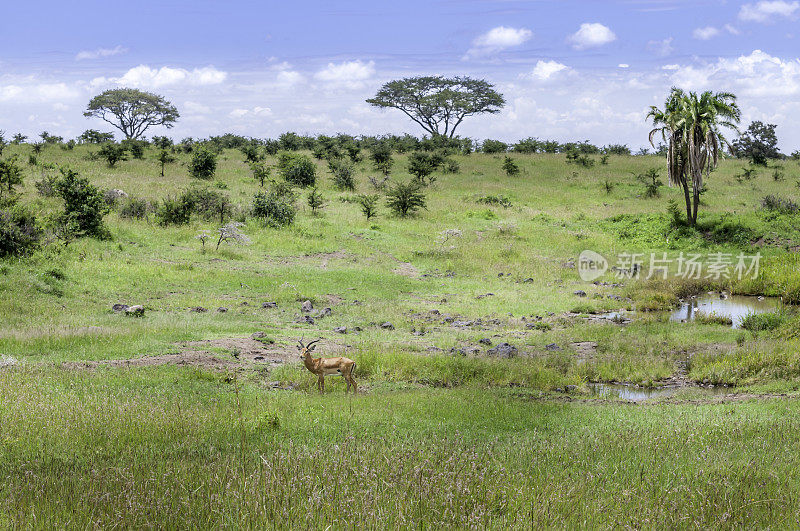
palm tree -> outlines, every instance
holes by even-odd
[[[703,188],[704,172],[706,179],[717,164],[722,151],[722,146],[728,144],[722,132],[722,128],[736,129],[741,113],[736,101],[736,96],[726,92],[714,93],[707,91],[699,95],[694,92],[686,92],[678,88],[672,88],[663,110],[653,106],[646,117],[653,120],[654,127],[649,136],[651,145],[656,134],[661,133],[663,140],[668,143],[667,157],[669,181],[670,185],[680,185],[683,189],[686,203],[687,221],[691,227],[696,224],[700,194]]]

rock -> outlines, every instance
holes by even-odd
[[[479,343],[485,345],[492,345],[492,343],[491,339],[487,338],[483,338],[479,340]]]
[[[579,297],[586,297],[587,295],[585,291],[581,290],[578,290],[574,292],[574,296],[575,295]]]
[[[470,327],[474,325],[474,321],[454,321],[451,326],[462,328]]]
[[[494,296],[494,294],[492,293],[485,293],[487,294],[479,295],[475,298],[478,299],[482,299],[487,297]]]
[[[523,280],[522,283],[533,283],[534,281],[534,279],[530,277]]]
[[[120,189],[110,189],[105,192],[104,196],[107,201],[113,202],[119,199],[128,197],[127,193]]]
[[[381,328],[385,330],[394,330],[394,328],[395,328],[393,324],[389,322],[385,322],[381,324],[380,327]]]
[[[117,303],[112,306],[112,310],[115,312],[121,312],[126,311],[129,307],[129,306],[125,304]]]
[[[437,309],[433,309],[428,312],[432,315],[440,315],[440,311]]]
[[[498,357],[506,359],[516,357],[518,351],[516,347],[508,343],[505,342],[498,345],[494,348],[487,351],[487,354]]]
[[[569,385],[565,386],[566,393],[571,393],[577,391],[577,386],[575,385]]]
[[[360,332],[362,331],[362,327],[358,326],[356,326],[352,329],[356,332]]]
[[[263,303],[262,304],[262,308],[267,309],[274,309],[278,307],[277,302],[265,302]]]
[[[347,334],[348,330],[347,327],[343,326],[339,326],[341,327],[335,327],[333,330],[334,332],[342,334]]]
[[[196,307],[194,307],[190,308],[190,312],[197,313],[204,313],[208,311],[208,309],[200,306]]]
[[[301,311],[304,313],[310,313],[313,309],[313,305],[310,300],[307,300],[302,303],[301,307]]]
[[[332,309],[328,307],[327,307],[322,310],[323,311],[318,312],[317,317],[321,318],[326,317],[332,315]]]
[[[257,331],[259,332],[255,332],[251,335],[251,339],[262,339],[267,337],[267,335],[266,333],[262,331]]]
[[[254,359],[254,361],[263,361],[265,358],[262,356],[255,356]]]
[[[313,325],[315,323],[314,318],[308,315],[307,315],[300,317],[297,322],[303,324],[311,324]]]
[[[561,351],[562,349],[561,347],[554,343],[552,343],[545,346],[545,349],[549,351]]]
[[[140,305],[128,306],[124,311],[126,315],[136,317],[143,317],[145,312],[144,306]]]
[[[228,312],[228,308],[224,307],[218,307],[216,311],[219,313],[224,313]]]

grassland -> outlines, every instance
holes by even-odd
[[[379,218],[366,221],[349,193],[335,190],[323,163],[319,164],[319,187],[328,203],[318,217],[302,208],[293,227],[272,230],[249,218],[243,229],[253,243],[202,250],[196,234],[219,225],[198,219],[178,228],[108,215],[109,240],[81,239],[64,248],[56,243],[30,257],[0,262],[0,352],[16,362],[0,370],[3,392],[0,398],[0,522],[13,527],[163,526],[288,527],[485,526],[792,527],[798,511],[797,437],[800,360],[796,320],[790,307],[776,330],[746,332],[718,323],[670,323],[663,313],[636,314],[628,325],[588,318],[590,313],[637,307],[668,307],[682,297],[712,289],[795,300],[800,290],[796,249],[800,242],[800,215],[761,209],[762,197],[797,198],[800,166],[786,161],[781,181],[764,168],[755,179],[740,179],[741,161],[724,161],[708,182],[698,231],[672,225],[666,205],[680,193],[662,186],[659,197],[647,198],[636,175],[663,163],[656,157],[610,157],[609,164],[585,168],[566,164],[563,155],[513,155],[523,172],[512,178],[501,172],[502,156],[455,156],[461,172],[441,175],[427,191],[428,208],[410,219],[395,218],[382,206]],[[579,280],[574,264],[584,248],[612,257],[624,252],[763,253],[759,278],[746,281],[705,279],[699,282],[619,280],[610,272],[596,285]],[[92,148],[79,146],[71,152],[47,146],[39,161],[69,165],[98,185],[154,201],[198,183],[186,175],[187,154],[161,178],[154,154],[110,168],[87,157]],[[323,337],[321,354],[353,357],[364,394],[346,399],[341,382],[331,380],[324,398],[311,393],[315,379],[300,366],[292,347],[300,337]],[[587,383],[601,381],[657,386],[679,377],[688,389],[670,400],[636,406],[591,398]],[[223,151],[213,185],[245,211],[258,187],[238,151]],[[57,200],[38,196],[34,184],[46,169],[29,166],[22,200],[42,215],[59,208]],[[511,360],[488,356],[482,339],[516,345],[520,355]],[[297,322],[304,299],[333,312],[311,324]],[[110,310],[113,303],[144,304],[145,318],[129,318]],[[710,397],[692,386],[703,382],[733,386],[730,395]],[[370,192],[371,165],[362,161],[356,174],[358,192]],[[491,195],[508,197],[508,208],[478,202]],[[404,156],[397,156],[395,179],[406,179]],[[458,228],[463,236],[442,243],[441,232]],[[251,355],[258,346],[272,363],[258,363]],[[30,146],[9,147],[26,160]],[[263,345],[247,338],[264,331]]]

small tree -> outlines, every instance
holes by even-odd
[[[506,156],[503,163],[502,167],[508,176],[514,176],[520,173],[520,169],[519,167],[510,156]]]
[[[269,191],[264,191],[258,192],[254,198],[252,210],[253,216],[262,219],[266,225],[276,228],[293,224],[296,212],[292,197],[281,193],[280,190],[273,189]]]
[[[340,159],[334,159],[329,162],[329,168],[333,176],[333,181],[336,187],[341,190],[355,190],[354,169],[353,163],[349,161]]]
[[[165,165],[175,162],[176,158],[166,149],[161,149],[157,158],[157,159],[160,164],[160,176],[163,177],[165,176]]]
[[[219,237],[216,246],[217,251],[222,242],[238,244],[239,245],[248,245],[251,241],[249,237],[242,233],[240,229],[244,224],[239,222],[231,222],[224,225],[218,229]],[[205,241],[201,240],[204,249]]]
[[[313,215],[317,215],[319,211],[325,206],[325,202],[323,197],[321,193],[320,194],[315,186],[309,193],[307,199],[307,203],[312,210]]]
[[[111,133],[104,133],[97,130],[92,129],[88,129],[81,134],[78,138],[78,141],[82,144],[101,144],[114,141],[114,135]]]
[[[102,192],[85,178],[80,177],[76,172],[68,168],[61,168],[61,177],[55,184],[56,191],[64,202],[64,211],[59,217],[64,225],[73,225],[76,229],[76,235],[81,236],[104,237],[108,234],[102,219],[110,210]]]
[[[781,155],[777,147],[778,141],[777,136],[775,132],[777,125],[773,124],[765,124],[759,121],[754,121],[749,125],[747,129],[731,146],[733,153],[738,157],[750,158],[751,162],[756,165],[766,166],[769,159],[779,159]]]
[[[11,256],[22,256],[28,254],[37,247],[42,235],[35,216],[20,205],[7,208],[0,208],[0,258]]]
[[[250,167],[253,174],[255,180],[259,181],[261,187],[263,188],[265,184],[265,181],[270,177],[272,168],[266,165],[264,161],[260,160],[255,162],[251,163]]]
[[[256,141],[252,140],[240,146],[240,150],[244,156],[246,162],[251,165],[258,162],[263,160],[264,156],[260,149]]]
[[[161,125],[167,128],[171,128],[180,116],[175,106],[159,95],[130,88],[108,90],[93,98],[89,103],[83,116],[100,118],[121,131],[127,139],[139,139],[149,127]]]
[[[147,143],[141,140],[126,139],[120,144],[125,147],[125,149],[129,151],[134,159],[141,160],[144,158],[145,150]]]
[[[402,183],[398,182],[393,185],[387,193],[387,206],[397,215],[401,217],[406,217],[413,214],[421,208],[425,208],[426,200],[425,195],[420,191],[421,185],[417,182],[413,181],[408,183]]]
[[[216,171],[217,159],[217,155],[212,151],[204,146],[202,146],[194,151],[192,158],[189,165],[189,174],[195,178],[207,180],[212,179]]]
[[[505,143],[497,140],[488,139],[483,142],[481,146],[481,150],[483,153],[490,154],[504,153],[504,152],[508,151],[509,146]]]
[[[14,187],[23,184],[23,172],[21,167],[18,163],[18,159],[15,155],[0,161],[0,198],[4,195],[11,196],[14,194]]]
[[[381,142],[376,144],[371,148],[370,157],[373,162],[374,167],[385,175],[388,176],[391,171],[394,161],[392,157],[392,148],[385,142]]]
[[[16,133],[18,134],[15,134],[12,140],[12,144],[18,145],[23,143],[27,140],[27,136],[20,133]]]
[[[660,197],[660,187],[663,186],[663,182],[659,178],[659,168],[650,168],[645,173],[637,175],[637,179],[641,181],[646,186],[645,193],[645,197],[649,198]]]
[[[316,167],[314,163],[308,156],[301,154],[284,152],[279,155],[278,167],[282,176],[289,182],[300,187],[314,186],[316,179]]]
[[[429,153],[415,152],[409,156],[408,172],[415,176],[415,180],[422,185],[426,185],[426,178],[429,179],[428,185],[434,180],[431,176],[438,166],[441,158]]]
[[[357,200],[366,219],[369,220],[377,215],[377,204],[379,197],[378,195],[369,195],[363,194],[358,196]]]
[[[5,133],[4,131],[0,130],[0,156],[2,156],[2,154],[5,148],[9,143],[4,137]]]
[[[98,153],[98,157],[105,159],[110,169],[113,168],[118,161],[123,161],[127,160],[126,150],[124,146],[116,143],[107,143],[102,145]]]

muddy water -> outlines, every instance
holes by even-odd
[[[672,396],[682,390],[690,389],[683,387],[645,388],[621,384],[594,383],[589,385],[591,395],[599,398],[624,400],[636,402]],[[720,387],[715,387],[711,388],[690,388],[696,389],[704,394],[723,394],[732,392],[730,388]]]
[[[780,305],[780,300],[776,298],[761,298],[750,296],[743,296],[733,295],[724,299],[717,293],[699,296],[682,303],[680,307],[672,312],[669,320],[681,322],[694,320],[698,313],[706,314],[714,314],[731,318],[733,323],[732,328],[739,328],[744,317],[750,313],[765,313],[777,311]]]

